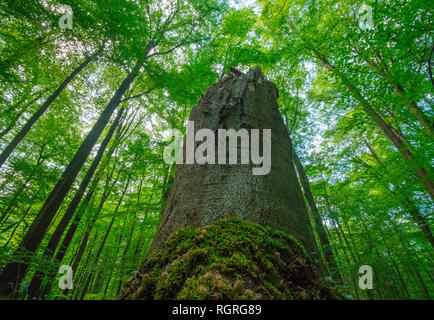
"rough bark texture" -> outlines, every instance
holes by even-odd
[[[271,173],[263,176],[253,176],[252,169],[256,165],[196,165],[179,165],[172,190],[155,238],[149,253],[159,250],[170,235],[181,228],[212,225],[218,219],[235,216],[261,224],[271,226],[294,236],[306,249],[309,255],[313,254],[316,261],[320,260],[317,247],[305,204],[292,162],[292,158],[290,140],[277,105],[278,90],[274,84],[264,78],[262,71],[258,67],[245,74],[232,74],[208,89],[197,106],[192,109],[190,120],[195,122],[195,132],[205,127],[215,132],[219,129],[271,129]]]

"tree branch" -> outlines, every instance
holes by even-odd
[[[155,87],[151,89],[142,93],[132,96],[122,100],[121,101],[120,103],[122,103],[130,100],[133,99],[140,97],[149,93],[156,89],[158,87]]]

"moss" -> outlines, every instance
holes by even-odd
[[[169,238],[162,250],[149,257],[142,266],[137,276],[129,280],[118,299],[229,299],[233,300],[244,299],[332,299],[336,297],[323,281],[318,280],[313,271],[311,262],[307,257],[305,250],[293,237],[273,229],[236,218],[231,218],[218,221],[215,225],[197,229],[187,228],[178,231]]]

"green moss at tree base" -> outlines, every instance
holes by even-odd
[[[218,221],[215,225],[197,229],[187,228],[178,231],[169,238],[162,250],[155,253],[146,260],[139,271],[127,283],[118,299],[208,299],[228,299],[232,300],[251,299],[336,299],[335,295],[323,281],[318,279],[312,268],[312,262],[308,259],[304,248],[291,236],[270,228],[235,218],[231,218]]]

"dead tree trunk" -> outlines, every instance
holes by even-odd
[[[301,243],[309,254],[316,254],[307,264],[301,263],[307,269],[299,270],[293,274],[310,274],[312,279],[318,279],[319,274],[324,275],[324,267],[319,256],[307,210],[292,162],[290,139],[277,105],[278,90],[274,84],[265,79],[261,69],[257,67],[246,74],[234,72],[208,89],[197,106],[191,112],[190,121],[194,121],[195,132],[204,128],[209,129],[217,134],[218,129],[233,129],[238,132],[242,129],[271,129],[271,169],[268,175],[252,175],[252,169],[258,165],[240,163],[240,148],[238,142],[238,164],[179,164],[171,191],[158,229],[150,250],[150,257],[140,270],[139,277],[149,277],[140,284],[133,279],[126,285],[120,298],[124,299],[154,299],[195,298],[200,297],[213,299],[254,298],[288,298],[291,294],[288,288],[279,289],[280,294],[274,295],[264,288],[268,272],[272,273],[284,282],[295,280],[283,279],[290,265],[283,262],[287,269],[266,271],[260,266],[256,273],[264,275],[264,279],[258,281],[261,277],[252,275],[254,281],[247,275],[240,278],[233,276],[238,272],[224,270],[223,263],[217,264],[218,274],[213,269],[198,279],[199,294],[191,293],[187,288],[189,281],[194,281],[188,275],[189,271],[184,270],[182,276],[186,282],[183,289],[182,280],[169,287],[160,288],[158,283],[166,274],[152,282],[149,271],[150,265],[172,248],[173,239],[166,242],[172,234],[185,227],[200,228],[204,230],[199,242],[205,243],[209,240],[213,244],[202,257],[202,245],[197,253],[200,259],[194,254],[196,242],[184,253],[185,243],[175,248],[181,254],[174,263],[185,263],[192,268],[202,265],[206,271],[204,259],[211,264],[213,253],[221,247],[224,252],[217,253],[237,259],[239,255],[247,255],[246,250],[254,255],[260,252],[281,257],[286,255],[272,245],[262,252],[262,244],[254,245],[254,239],[262,226],[270,227],[278,232],[291,235]],[[228,283],[230,294],[220,292],[215,288],[202,289],[199,284],[207,279],[218,284]],[[238,230],[251,230],[244,235],[237,246],[231,249],[232,244],[238,242]],[[217,229],[223,227],[223,232],[219,241]],[[187,144],[185,140],[184,147],[184,159],[189,156],[186,152]],[[311,298],[326,297],[320,294],[307,297]],[[269,243],[268,238],[265,233],[263,243]],[[261,141],[259,148],[263,153],[264,146]],[[251,222],[258,227],[258,231],[254,231]],[[251,261],[251,266],[255,264],[255,258],[250,257]],[[168,281],[172,276],[167,267]],[[233,226],[236,234],[230,233]],[[195,150],[200,143],[195,142]],[[227,225],[218,221],[228,221]],[[238,265],[235,269],[244,267]],[[247,285],[256,282],[256,285]]]
[[[200,102],[191,112],[190,121],[195,121],[195,132],[205,127],[217,133],[217,129],[260,129],[272,129],[271,158],[271,170],[268,175],[260,176],[251,175],[253,164],[245,165],[190,165],[186,164],[178,166],[174,184],[158,230],[150,250],[151,253],[161,248],[168,236],[178,229],[189,226],[196,227],[211,225],[218,219],[234,216],[279,229],[293,236],[302,243],[308,252],[318,252],[302,193],[293,167],[290,140],[277,105],[278,90],[274,84],[265,80],[261,70],[257,68],[244,75],[231,75],[209,89]]]

